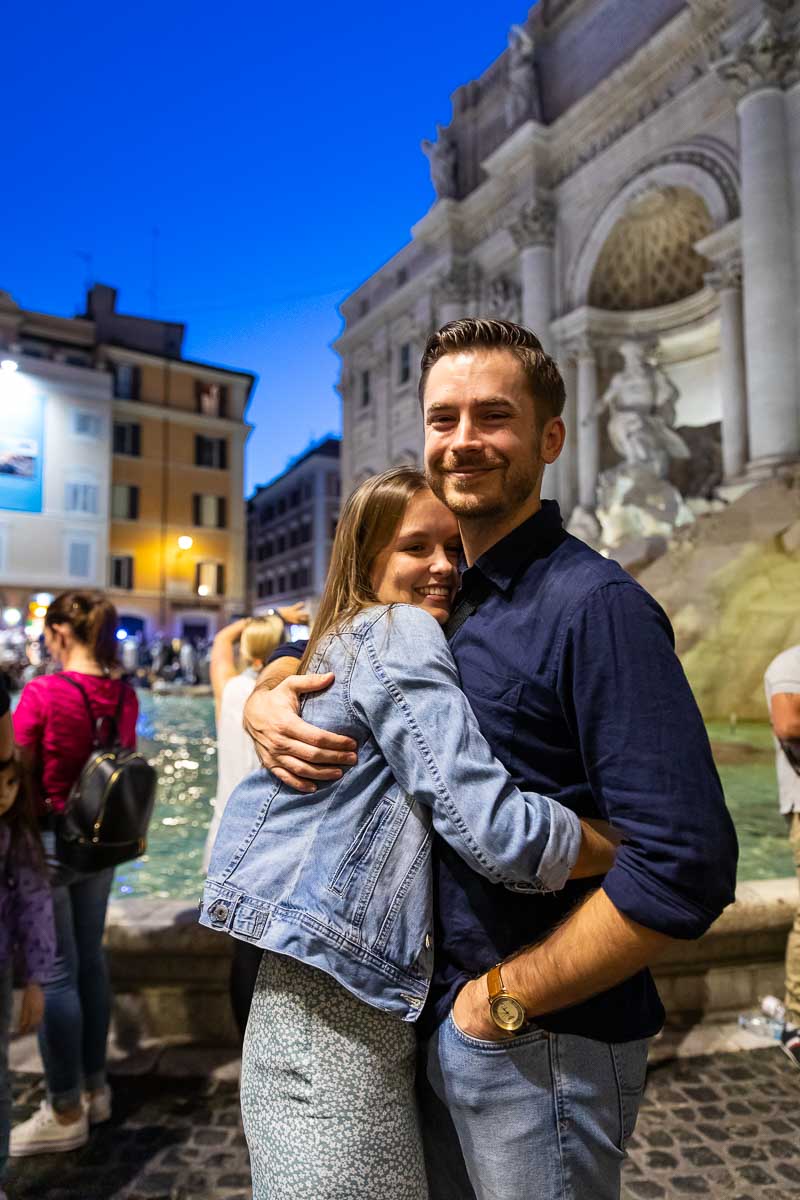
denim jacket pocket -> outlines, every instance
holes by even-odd
[[[345,853],[336,866],[327,886],[330,891],[342,898],[352,883],[360,865],[366,860],[385,820],[392,810],[393,802],[389,796],[384,795],[359,828]]]

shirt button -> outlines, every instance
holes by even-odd
[[[430,934],[425,934],[425,950],[431,950],[432,940]]]

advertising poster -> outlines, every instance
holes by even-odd
[[[7,394],[0,388],[0,510],[11,510],[29,512],[42,512],[42,503],[44,397],[40,394],[17,395],[14,390]]]

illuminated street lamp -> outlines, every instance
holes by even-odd
[[[202,597],[207,597],[210,592],[210,587],[206,584],[200,584],[197,589],[198,595]]]
[[[18,365],[16,361],[7,358],[0,360],[0,370],[10,373],[16,372],[18,369]]]
[[[187,535],[182,535],[177,538],[177,543],[180,550],[185,551],[191,549],[193,544],[193,540],[191,536]]]

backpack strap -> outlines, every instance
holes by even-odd
[[[449,617],[444,626],[445,637],[450,641],[468,618],[473,614],[490,593],[493,585],[483,574],[479,573],[469,589],[463,593],[458,605]]]
[[[75,688],[80,692],[89,718],[93,742],[96,747],[99,744],[97,736],[97,723],[92,710],[88,695],[83,687],[79,682],[62,671],[61,678]]]

